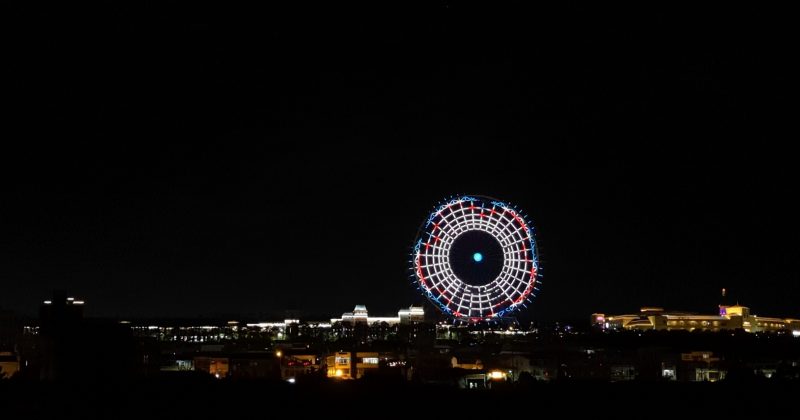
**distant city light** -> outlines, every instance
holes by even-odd
[[[279,349],[276,353],[277,358],[278,357],[282,357],[282,353]]]
[[[288,378],[287,381],[289,383],[294,384],[296,382],[295,378]]]
[[[800,330],[795,330],[791,332],[794,337],[800,337]]]
[[[507,373],[498,370],[494,370],[489,373],[489,377],[492,379],[501,379],[505,378],[506,374]]]

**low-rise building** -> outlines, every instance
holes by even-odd
[[[356,352],[354,357],[352,352],[339,352],[330,355],[326,358],[327,366],[327,376],[332,378],[347,379],[360,379],[371,371],[377,370],[380,366],[380,361],[389,359],[385,356],[378,352]]]

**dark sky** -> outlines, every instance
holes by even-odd
[[[363,302],[374,313],[389,314],[420,299],[407,278],[407,255],[419,225],[436,202],[455,193],[488,194],[517,204],[529,214],[537,229],[545,278],[542,290],[528,315],[535,320],[586,319],[592,311],[627,312],[646,304],[686,310],[715,311],[721,286],[760,315],[800,316],[797,182],[796,123],[797,74],[787,25],[773,18],[781,11],[733,10],[528,9],[512,4],[497,8],[442,2],[400,3],[382,9],[302,6],[253,10],[156,3],[146,8],[111,4],[75,9],[73,5],[19,9],[7,15],[10,48],[6,51],[4,137],[0,159],[0,307],[31,315],[55,287],[87,299],[90,314],[101,316],[185,316],[229,314],[271,316],[291,307],[313,315],[335,315]]]

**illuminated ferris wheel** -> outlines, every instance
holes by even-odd
[[[526,305],[538,289],[540,269],[533,228],[516,208],[496,199],[480,196],[460,196],[437,206],[422,225],[415,241],[411,262],[416,284],[426,297],[447,315],[462,321],[476,322],[500,318]]]

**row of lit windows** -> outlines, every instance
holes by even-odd
[[[690,320],[692,321],[688,321],[688,325],[693,326],[700,325],[706,327],[710,325],[716,326],[720,326],[720,321],[714,321],[710,322],[705,320],[699,322],[695,320]],[[673,326],[683,326],[687,325],[687,322],[683,320],[678,321],[672,320],[673,321],[668,321],[668,325]]]

